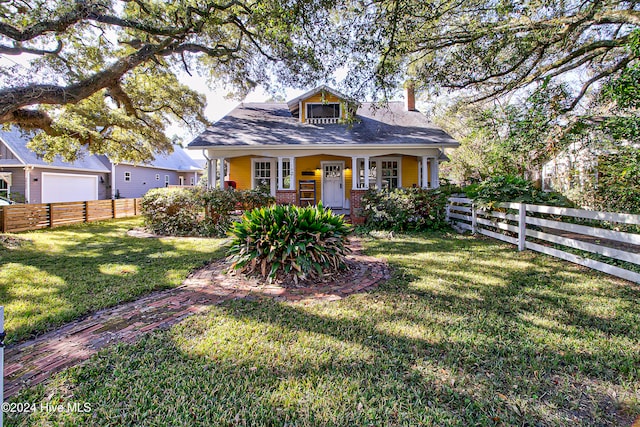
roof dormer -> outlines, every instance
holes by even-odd
[[[346,96],[335,90],[325,85],[321,85],[306,93],[287,102],[288,107],[292,115],[298,118],[302,123],[317,124],[328,124],[339,123],[346,120],[348,116],[348,105],[352,104]]]

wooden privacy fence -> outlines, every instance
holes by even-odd
[[[66,202],[42,204],[19,204],[0,207],[0,232],[16,232],[86,222],[116,218],[130,217],[139,215],[141,210],[141,199],[116,199],[114,200],[99,200],[75,202]]]
[[[501,203],[493,210],[478,209],[470,198],[449,198],[447,209],[447,218],[455,227],[484,235],[516,245],[520,251],[527,249],[543,253],[635,282],[640,284],[640,233],[617,230],[629,226],[640,225],[640,215],[626,214],[517,203]]]

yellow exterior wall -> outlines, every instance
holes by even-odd
[[[352,167],[350,158],[328,155],[315,155],[317,156],[300,157],[295,159],[295,172],[296,172],[294,189],[298,191],[298,184],[299,180],[308,180],[312,179],[316,181],[316,187],[317,199],[320,200],[322,194],[321,191],[321,171],[315,169],[321,166],[321,161],[343,161],[345,165],[345,169]],[[251,189],[252,184],[251,175],[251,159],[256,156],[244,156],[229,159],[229,179],[236,182],[238,190],[246,190]],[[350,196],[351,180],[351,170],[345,170],[345,196],[348,200]],[[303,176],[301,171],[310,171],[314,172],[314,176]]]
[[[229,179],[236,182],[238,190],[250,190],[252,185],[251,174],[251,160],[252,156],[242,156],[244,157],[229,158]]]
[[[321,167],[321,162],[326,161],[340,161],[344,162],[345,172],[344,180],[345,188],[345,199],[350,200],[353,167],[350,157],[344,157],[329,155],[313,155],[315,156],[299,157],[295,159],[295,182],[294,189],[298,191],[298,181],[312,179],[316,181],[316,197],[318,201],[321,199],[322,193],[321,170],[315,169]],[[246,190],[251,189],[252,182],[251,177],[251,159],[257,156],[244,156],[229,159],[229,179],[235,181],[239,190]],[[419,159],[413,156],[402,156],[402,186],[408,188],[414,186],[418,186],[418,165]],[[315,174],[312,176],[303,176],[302,171],[311,171]]]
[[[417,188],[418,184],[418,158],[411,156],[403,156],[401,165],[402,171],[401,170],[402,178],[402,187],[409,188],[415,185]]]
[[[325,95],[324,100],[321,92],[308,98],[302,101],[302,109],[300,112],[301,121],[304,122],[306,121],[305,115],[306,113],[306,103],[321,103],[325,102],[328,103],[332,103],[341,102],[341,100],[335,96],[327,92]],[[341,112],[343,120],[345,117],[346,111],[343,107]]]

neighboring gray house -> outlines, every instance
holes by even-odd
[[[113,164],[112,169],[112,186],[114,190],[113,196],[121,198],[134,198],[143,196],[149,189],[165,187],[171,185],[191,186],[196,185],[202,175],[203,169],[181,147],[176,145],[173,152],[167,155],[159,155],[155,160],[148,164],[140,164],[136,165],[127,163]]]
[[[111,192],[109,186],[111,169],[111,165],[106,157],[93,155],[84,152],[77,161],[72,163],[66,162],[57,157],[52,163],[47,163],[27,147],[29,138],[16,128],[6,131],[0,131],[0,196],[10,198],[18,202],[37,203],[64,202],[102,199],[111,198]]]
[[[179,146],[174,146],[174,153],[160,157],[147,165],[112,164],[106,156],[89,154],[83,150],[79,159],[72,163],[64,161],[57,157],[52,163],[47,163],[27,147],[29,136],[16,128],[7,131],[0,131],[0,197],[10,198],[18,202],[35,203],[63,202],[108,199],[115,197],[141,197],[151,188],[163,187],[168,185],[192,185],[197,183],[203,169]]]

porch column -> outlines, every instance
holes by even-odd
[[[194,172],[194,185],[198,185],[198,172]]]
[[[209,159],[208,172],[208,188],[213,190],[216,186],[217,164],[217,160],[218,159],[214,158],[210,160]]]
[[[369,158],[368,156],[364,157],[363,156],[364,162],[364,189],[369,189],[369,171],[370,167]]]
[[[352,189],[357,189],[358,187],[358,179],[359,175],[358,166],[358,157],[352,157]]]
[[[438,188],[439,186],[439,168],[438,159],[439,158],[436,157],[432,158],[431,183],[431,187],[434,188]]]
[[[296,180],[296,157],[291,156],[290,161],[290,171],[291,175],[290,182],[290,189],[295,190],[297,189]]]
[[[283,182],[283,158],[281,157],[277,157],[277,184],[277,188],[278,190],[282,190],[284,189]]]
[[[429,160],[427,156],[422,156],[421,158],[422,170],[421,183],[421,187],[425,189],[429,187],[429,181],[428,166]]]
[[[222,190],[224,190],[225,173],[225,158],[223,157],[221,158],[220,159],[220,175],[219,188]]]

